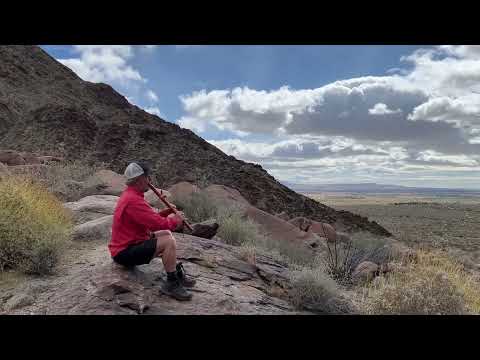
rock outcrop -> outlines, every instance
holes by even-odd
[[[74,221],[76,224],[80,224],[103,217],[107,215],[113,215],[119,197],[110,195],[93,195],[82,198],[78,201],[65,203],[64,207],[68,209],[72,212]]]
[[[72,240],[75,241],[88,241],[92,239],[101,240],[107,242],[111,239],[113,218],[113,215],[107,215],[102,217],[80,224],[74,227],[73,231]]]
[[[26,295],[19,300],[18,297],[8,303],[8,310],[3,305],[3,310],[11,314],[93,314],[97,315],[130,314],[306,314],[310,312],[296,310],[286,299],[289,287],[288,268],[267,256],[257,255],[253,265],[240,259],[236,248],[213,240],[208,240],[182,234],[175,234],[178,250],[178,260],[182,261],[188,274],[197,279],[197,284],[193,290],[193,299],[188,302],[179,302],[163,294],[161,288],[165,275],[161,259],[154,259],[150,264],[128,269],[114,264],[109,257],[105,245],[101,245],[95,250],[95,254],[89,254],[89,259],[96,259],[95,264],[80,260],[70,268],[67,276],[37,281],[45,286],[35,293],[32,300],[31,292],[23,291]],[[7,303],[9,299],[8,293],[4,299]]]

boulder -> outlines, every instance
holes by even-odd
[[[168,189],[168,191],[170,195],[173,202],[177,199],[182,199],[187,198],[194,192],[198,192],[199,188],[195,185],[188,182],[182,182],[175,184]]]
[[[15,175],[25,175],[32,176],[39,179],[45,179],[47,175],[49,170],[47,165],[39,164],[27,164],[25,165],[14,165],[9,167],[10,172]]]
[[[334,228],[330,224],[324,223],[319,222],[308,219],[304,217],[297,217],[288,221],[290,223],[296,226],[303,231],[311,233],[314,233],[330,242],[334,242],[337,238],[337,234]]]
[[[85,188],[81,191],[82,196],[97,195],[109,195],[120,196],[123,191],[127,188],[125,177],[110,170],[100,170],[94,174],[84,182],[83,187]],[[164,206],[152,190],[148,190],[144,195],[145,199],[152,207],[163,208]],[[168,199],[172,196],[169,192],[159,188],[155,188],[160,192],[161,189]]]
[[[326,239],[329,242],[335,242],[337,239],[337,235],[335,230],[330,224],[317,222],[318,221],[312,221],[310,226],[307,231],[308,232],[317,234],[322,237]]]
[[[93,195],[82,198],[78,201],[74,202],[68,202],[63,204],[64,207],[72,211],[74,220],[77,224],[82,223],[103,217],[106,215],[113,215],[116,205],[118,201],[119,197],[110,195]]]
[[[163,203],[158,197],[152,190],[148,190],[144,195],[145,200],[153,207],[161,209],[166,207]],[[167,201],[171,201],[171,197],[172,197],[169,191],[163,190],[159,188],[156,188],[157,191],[162,194],[166,196],[167,200]]]
[[[309,226],[311,221],[308,219],[304,217],[298,217],[288,220],[288,222],[294,225],[303,231],[305,231],[307,230]]]
[[[417,254],[414,250],[395,240],[390,241],[390,246],[392,250],[393,255],[395,258],[399,258],[401,262],[405,263],[410,262],[416,262],[418,258]]]
[[[74,227],[72,239],[75,241],[91,241],[102,240],[106,242],[111,239],[111,234],[113,219],[113,215],[108,215],[100,218],[89,221],[85,223],[80,224]]]
[[[9,166],[21,165],[25,165],[26,163],[25,159],[21,156],[19,152],[12,150],[0,150],[0,162],[1,162]]]
[[[90,185],[82,191],[82,196],[95,195],[109,195],[120,196],[122,192],[126,189],[125,178],[124,176],[109,170],[101,170],[98,171],[86,180],[85,183],[94,185]]]
[[[354,282],[358,284],[363,283],[370,281],[376,276],[379,269],[378,265],[372,262],[368,261],[363,261],[356,267],[352,275],[352,280],[353,278]]]
[[[316,241],[317,237],[301,230],[296,226],[275,216],[268,213],[253,206],[248,206],[245,211],[245,215],[250,219],[260,226],[264,233],[273,240],[282,241],[287,241],[295,243],[308,243]]]
[[[224,204],[228,206],[244,207],[250,205],[248,201],[242,196],[238,190],[230,188],[226,186],[222,185],[211,185],[201,191],[215,201]]]
[[[174,233],[177,243],[177,259],[182,262],[187,273],[198,281],[195,288],[191,289],[193,296],[191,301],[179,302],[164,294],[161,290],[166,278],[161,259],[155,259],[149,264],[127,269],[113,263],[103,245],[88,254],[88,259],[95,259],[95,265],[82,261],[70,266],[67,274],[49,279],[51,286],[37,295],[34,306],[9,312],[9,314],[22,314],[20,313],[67,315],[79,314],[110,315],[131,315],[142,314],[151,315],[184,314],[190,315],[203,314],[278,314],[312,314],[308,311],[298,311],[286,300],[271,292],[272,288],[280,289],[277,294],[286,293],[290,283],[289,268],[266,254],[256,254],[255,264],[251,264],[241,259],[237,248],[212,240],[202,239],[184,234]]]
[[[34,301],[34,299],[31,295],[23,293],[20,293],[13,296],[5,303],[4,308],[5,310],[9,311],[31,305]]]

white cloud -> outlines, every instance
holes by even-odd
[[[132,97],[126,96],[127,101],[131,104],[133,105],[137,105],[135,101]]]
[[[145,110],[145,111],[151,114],[156,115],[160,117],[164,117],[163,116],[158,107],[148,107],[143,109]]]
[[[473,125],[480,125],[480,95],[476,94],[470,94],[461,97],[453,98],[444,96],[432,98],[431,99],[415,108],[413,112],[409,116],[409,120],[416,121],[421,120],[435,122],[441,121],[454,124],[458,126]]]
[[[472,158],[465,155],[450,155],[444,154],[431,150],[425,150],[427,151],[420,152],[416,160],[427,162],[436,163],[444,163],[448,164],[449,163],[461,165],[466,166],[477,166],[479,165],[478,161]]]
[[[401,111],[400,109],[394,110],[389,109],[387,105],[382,103],[376,103],[374,107],[368,110],[369,114],[374,115],[384,115],[389,114],[400,113]]]
[[[206,130],[206,123],[196,118],[188,117],[183,117],[177,121],[178,125],[184,128],[185,128],[202,133]]]
[[[420,50],[402,60],[412,65],[411,69],[392,69],[389,76],[370,76],[337,81],[319,88],[294,90],[287,87],[269,91],[241,88],[197,92],[181,97],[186,114],[183,119],[194,129],[205,131],[210,125],[222,130],[241,131],[245,138],[209,141],[225,152],[243,160],[259,163],[279,179],[308,183],[326,179],[350,182],[352,178],[367,181],[385,180],[394,183],[405,181],[407,185],[414,185],[419,178],[430,179],[431,185],[444,183],[459,186],[468,175],[480,170],[480,46],[444,46]],[[269,142],[251,142],[247,135],[254,135],[270,136]],[[457,182],[451,179],[452,173],[458,178]]]
[[[480,60],[480,45],[454,45],[456,46],[449,45],[445,45],[443,46],[439,46],[439,49],[444,51],[448,54],[456,56],[463,58],[479,58]]]
[[[61,63],[70,68],[75,72],[84,80],[94,82],[105,82],[107,83],[116,82],[122,85],[126,85],[130,82],[144,82],[145,80],[138,71],[128,64],[128,60],[134,56],[134,50],[132,46],[124,45],[73,45],[74,52],[78,54],[80,58],[62,59],[58,59]]]
[[[304,109],[314,104],[317,97],[315,91],[310,90],[296,91],[291,90],[287,87],[283,87],[276,91],[257,91],[244,87],[231,90],[214,90],[207,93],[205,90],[181,97],[184,108],[190,118],[196,118],[198,122],[209,123],[221,130],[237,131],[242,133],[257,132],[271,133],[278,130],[289,121],[290,112]]]
[[[153,90],[148,90],[146,93],[147,97],[150,101],[157,102],[158,102],[158,97],[155,92],[151,91]]]
[[[391,146],[409,147],[412,153],[429,149],[454,155],[463,153],[468,154],[478,152],[480,148],[477,143],[478,134],[474,135],[471,130],[480,127],[480,95],[471,90],[480,85],[480,67],[479,46],[446,46],[420,50],[402,59],[412,65],[411,70],[400,70],[389,76],[369,76],[337,81],[319,88],[294,90],[286,86],[269,91],[241,88],[197,92],[181,97],[188,122],[205,131],[210,125],[222,130],[240,132],[244,135],[257,134],[295,138],[306,135],[338,137],[343,136],[362,143],[371,142],[392,142]]]

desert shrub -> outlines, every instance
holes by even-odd
[[[258,226],[251,220],[247,218],[244,218],[240,210],[235,207],[219,207],[217,213],[216,218],[219,225],[219,229],[217,235],[228,244],[238,246],[243,244],[252,243],[257,244],[262,235],[261,234]]]
[[[290,265],[303,266],[310,265],[314,259],[313,254],[310,250],[305,247],[286,241],[281,241],[273,240],[261,232],[260,227],[253,221],[244,216],[240,206],[229,205],[213,200],[207,195],[201,192],[194,192],[192,195],[184,198],[178,197],[172,199],[172,202],[185,213],[186,217],[193,222],[199,222],[215,218],[219,226],[217,236],[222,239],[225,243],[236,246],[250,246],[250,252],[254,246],[272,254],[283,261],[287,261]]]
[[[16,269],[29,274],[47,274],[51,272],[57,262],[61,249],[68,239],[71,232],[72,224],[70,216],[56,197],[49,192],[46,188],[26,177],[8,177],[0,181],[0,270],[2,271],[6,268]]]
[[[365,308],[368,313],[393,314],[445,314],[480,313],[480,286],[471,276],[466,273],[461,265],[440,252],[418,251],[416,261],[411,261],[403,271],[398,271],[367,287],[366,292]]]
[[[291,288],[289,292],[290,301],[298,308],[310,310],[321,313],[328,314],[343,314],[352,312],[352,305],[346,299],[342,297],[341,293],[335,281],[326,274],[321,268],[311,269],[306,268],[300,271],[294,271],[291,276]]]
[[[177,208],[185,213],[185,215],[191,222],[196,223],[212,219],[215,219],[219,225],[219,229],[217,234],[222,240],[228,244],[238,246],[248,243],[255,243],[260,236],[259,227],[252,221],[244,217],[240,208],[232,205],[228,206],[214,200],[209,196],[202,192],[195,192],[187,197],[175,197],[172,201],[177,207]]]
[[[269,252],[273,253],[277,253],[281,259],[285,260],[290,266],[295,267],[312,267],[316,262],[316,258],[313,252],[305,246],[303,244],[295,243],[289,241],[277,239],[275,240],[265,236],[259,240],[259,245],[265,249]]]
[[[450,281],[442,274],[429,272],[418,274],[411,272],[404,272],[406,273],[395,274],[387,280],[382,282],[376,282],[381,284],[369,301],[367,307],[367,312],[373,314],[425,314],[429,315],[440,314],[461,314],[464,310],[463,300],[461,295]]]
[[[237,251],[240,259],[241,259],[253,265],[257,264],[256,263],[256,257],[259,250],[258,249],[255,245],[251,243],[246,243],[248,244],[243,244],[239,247]]]
[[[192,196],[184,197],[175,197],[172,201],[177,207],[178,209],[183,211],[189,220],[195,223],[200,222],[216,217],[217,213],[217,204],[208,196],[202,192],[195,192],[190,195]]]
[[[359,233],[343,241],[336,240],[327,243],[327,251],[324,260],[327,273],[336,281],[340,284],[345,285],[352,285],[352,276],[356,268],[361,262],[368,261],[375,263],[379,265],[389,262],[392,258],[392,252],[390,248],[383,239],[381,239]]]
[[[446,275],[450,282],[452,282],[457,289],[462,294],[467,310],[472,313],[480,314],[480,284],[469,274],[465,270],[462,264],[443,253],[439,251],[429,251],[421,250],[417,252],[417,258],[416,262],[420,268],[430,268],[437,272],[440,272]]]

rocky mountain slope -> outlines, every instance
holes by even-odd
[[[346,211],[337,211],[295,192],[278,182],[260,166],[244,162],[227,155],[192,132],[152,115],[133,105],[106,84],[96,84],[84,81],[37,46],[0,46],[0,148],[55,155],[71,159],[82,159],[97,163],[103,162],[112,170],[121,173],[128,162],[134,159],[148,160],[154,167],[156,185],[163,188],[182,181],[197,183],[201,181],[224,185],[238,190],[252,205],[271,213],[285,212],[290,218],[302,216],[315,220],[330,223],[345,231],[366,230],[378,235],[389,236],[389,232],[376,223]]]
[[[211,240],[202,239],[187,235],[176,234],[178,250],[178,260],[182,261],[188,274],[198,280],[193,292],[193,300],[189,302],[179,302],[163,294],[161,290],[162,284],[165,280],[165,273],[160,259],[153,260],[151,264],[137,267],[132,270],[113,264],[108,254],[105,241],[96,241],[90,238],[85,250],[75,252],[71,251],[73,260],[64,260],[65,264],[58,269],[55,276],[31,280],[18,287],[3,289],[0,299],[0,314],[40,314],[71,315],[75,314],[116,315],[146,314],[151,315],[196,314],[306,314],[310,312],[296,310],[290,303],[282,298],[288,287],[288,268],[266,257],[258,256],[255,266],[240,259],[234,247]]]

